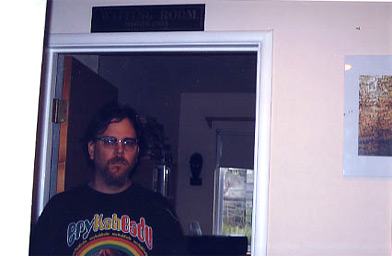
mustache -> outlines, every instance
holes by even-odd
[[[129,165],[129,162],[125,159],[122,157],[115,157],[111,159],[107,162],[110,164],[120,164]]]

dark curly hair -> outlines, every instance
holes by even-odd
[[[115,123],[120,122],[124,119],[129,119],[136,133],[137,138],[141,138],[141,127],[136,112],[131,108],[127,106],[122,106],[115,102],[111,102],[103,106],[97,114],[93,116],[91,120],[88,125],[82,140],[83,144],[83,148],[89,159],[88,154],[87,150],[89,142],[94,140],[97,136],[105,131],[111,123]],[[92,162],[89,160],[89,165]]]

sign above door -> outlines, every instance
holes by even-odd
[[[92,8],[91,31],[92,33],[101,32],[153,32],[176,31],[204,31],[205,11],[205,4],[194,4],[192,5],[156,5],[134,6],[101,6]]]

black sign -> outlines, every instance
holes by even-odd
[[[204,31],[205,8],[204,4],[197,5],[176,5],[144,6],[119,6],[93,7],[92,11],[91,32],[142,32],[165,31]]]

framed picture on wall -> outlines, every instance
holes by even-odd
[[[348,176],[379,177],[392,177],[392,56],[345,56],[345,101],[344,124],[344,154],[343,175]]]

